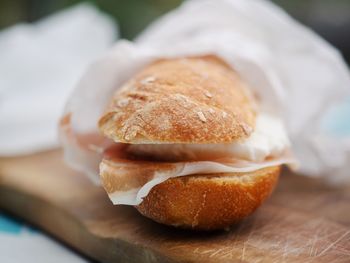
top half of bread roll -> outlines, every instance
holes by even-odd
[[[217,57],[211,56],[169,59],[156,61],[146,67],[116,91],[110,104],[99,122],[100,131],[106,136],[117,142],[136,144],[159,143],[194,143],[198,144],[219,143],[231,143],[247,138],[254,131],[256,114],[255,102],[247,86],[234,70]]]

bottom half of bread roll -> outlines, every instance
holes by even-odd
[[[250,171],[230,172],[205,172],[208,167],[222,164],[203,162],[164,162],[160,161],[126,158],[124,154],[118,155],[114,153],[112,157],[107,155],[100,165],[100,175],[102,183],[110,198],[114,204],[123,204],[134,205],[141,214],[157,222],[178,227],[200,230],[207,230],[224,229],[237,222],[249,215],[269,196],[277,183],[280,171],[280,164]],[[194,172],[188,175],[187,171]],[[138,199],[132,199],[137,195]]]
[[[178,227],[202,230],[207,230],[224,229],[241,220],[254,212],[271,193],[277,183],[280,171],[280,166],[275,166],[247,173],[212,174],[194,175],[187,176],[168,179],[164,182],[153,187],[141,204],[136,207],[141,214],[154,220],[161,223]]]

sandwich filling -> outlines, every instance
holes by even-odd
[[[229,144],[131,144],[117,143],[107,149],[104,153],[104,158],[100,165],[100,174],[104,186],[111,200],[115,204],[139,205],[152,188],[170,178],[189,175],[204,174],[216,174],[220,176],[228,176],[232,173],[246,173],[273,166],[293,163],[294,161],[288,150],[290,145],[286,132],[281,121],[276,117],[266,114],[261,114],[257,117],[255,130],[247,139]]]

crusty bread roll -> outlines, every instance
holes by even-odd
[[[214,174],[196,175],[173,178],[166,181],[154,187],[141,204],[137,208],[140,213],[160,223],[183,228],[202,230],[210,230],[223,229],[241,220],[255,211],[270,194],[277,183],[280,171],[280,167],[270,167],[253,172],[248,173]]]
[[[127,144],[170,144],[178,143],[195,144],[204,144],[233,143],[249,137],[254,130],[257,111],[256,103],[247,86],[239,77],[237,73],[221,60],[213,56],[169,59],[157,61],[148,66],[125,84],[115,94],[105,113],[99,121],[99,127],[102,134],[118,143]],[[226,228],[250,214],[269,196],[277,182],[281,166],[273,166],[251,172],[212,174],[197,174],[173,178],[156,185],[136,208],[143,215],[161,223],[178,227],[202,230],[210,230]],[[100,176],[105,189],[109,194],[122,186],[126,188],[143,180],[146,184],[150,169],[141,166],[132,168],[135,175],[140,177],[121,182],[118,176],[121,171],[120,165],[113,165],[113,159],[106,159],[101,164]],[[147,162],[154,162],[153,168],[162,160],[151,160],[148,157]]]
[[[203,57],[171,59],[158,61],[148,66],[117,91],[108,109],[99,122],[100,129],[104,135],[116,141],[127,143],[229,143],[249,136],[255,127],[255,103],[244,83],[232,69],[221,60],[211,56]]]

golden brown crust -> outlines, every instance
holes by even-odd
[[[183,228],[187,228],[199,230],[212,230],[225,228],[241,220],[252,213],[270,194],[277,183],[281,167],[277,166],[259,170],[251,173],[236,173],[221,175],[197,175],[173,178],[155,186],[140,205],[136,207],[140,213],[160,223]]]
[[[221,60],[212,56],[181,58],[156,61],[143,70],[116,92],[111,104],[99,122],[99,128],[104,135],[116,141],[127,143],[228,143],[248,137],[254,129],[255,123],[255,105],[249,91],[236,72]]]

